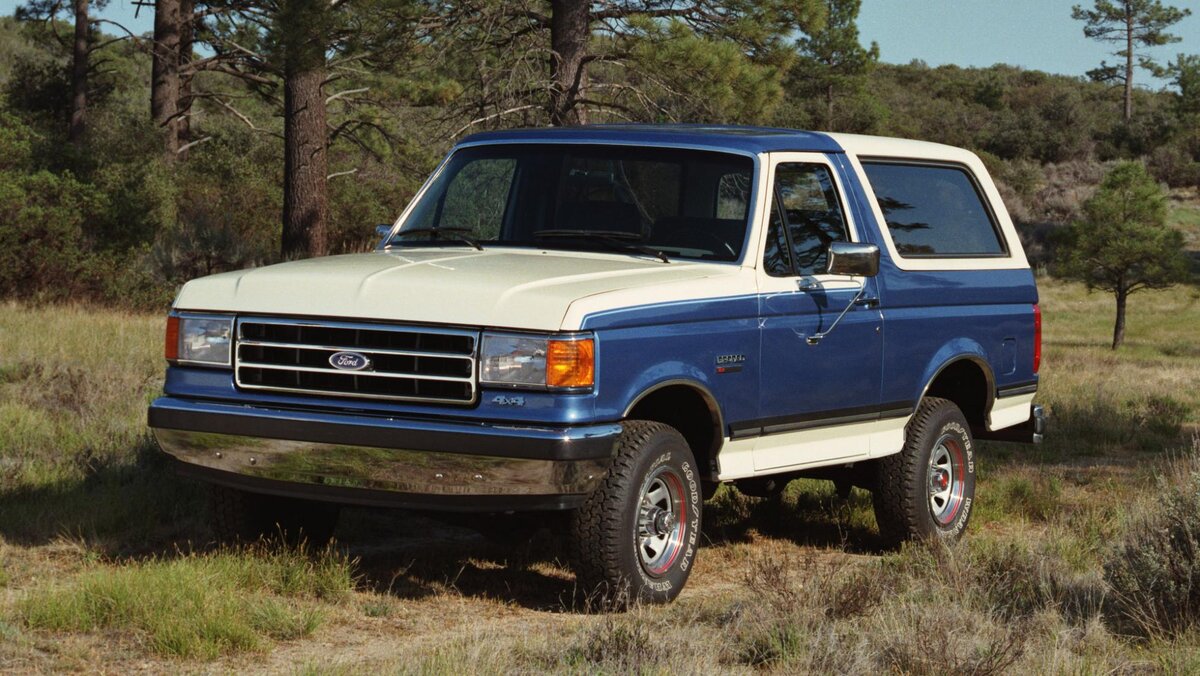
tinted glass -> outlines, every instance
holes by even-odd
[[[792,274],[808,275],[825,273],[828,248],[830,242],[847,240],[846,223],[830,171],[825,165],[787,163],[777,166],[764,263],[768,273],[776,276]]]
[[[964,169],[950,166],[912,165],[889,163],[864,163],[864,167],[876,196],[899,254],[908,257],[1001,255],[1006,253],[997,234],[997,229],[972,179]]]
[[[519,246],[558,249],[614,251],[613,237],[662,251],[671,257],[735,262],[741,254],[747,227],[753,164],[750,158],[721,153],[664,148],[543,144],[513,144],[464,148],[455,153],[410,214],[401,230],[417,227],[465,228],[485,246]],[[416,235],[395,241],[407,246],[429,246],[431,240]],[[563,236],[563,232],[588,231],[608,238]]]

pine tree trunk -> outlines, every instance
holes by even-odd
[[[828,131],[834,131],[834,86],[832,83],[827,85],[826,94],[826,98],[827,112],[825,128]]]
[[[560,126],[587,123],[587,110],[577,105],[587,87],[586,60],[590,35],[591,15],[591,3],[583,0],[551,0],[551,57],[550,124]]]
[[[192,74],[183,74],[193,58],[195,0],[180,0],[180,35],[179,54],[180,82],[177,109],[179,116],[177,120],[177,135],[178,141],[181,146],[191,141],[192,85]],[[186,151],[177,155],[181,159],[186,159]]]
[[[180,145],[178,130],[178,106],[180,90],[179,73],[180,39],[180,0],[156,0],[155,4],[151,90],[151,116],[163,135],[163,157],[168,162],[174,162]]]
[[[286,70],[284,88],[285,126],[284,190],[282,252],[284,258],[290,259],[327,254],[328,197],[327,192],[326,122],[327,113],[322,90],[325,73],[324,67],[299,67]]]
[[[1123,343],[1124,339],[1126,319],[1126,306],[1128,294],[1125,290],[1119,289],[1116,293],[1116,317],[1114,329],[1112,348],[1114,350],[1118,349]]]
[[[71,89],[72,93],[68,131],[68,140],[78,147],[82,146],[84,134],[86,130],[86,119],[89,60],[88,35],[89,31],[89,0],[74,0],[74,34],[71,79]]]
[[[1132,120],[1133,103],[1134,52],[1134,20],[1133,11],[1129,2],[1125,2],[1126,22],[1126,60],[1124,90],[1124,100],[1123,117],[1126,124]]]

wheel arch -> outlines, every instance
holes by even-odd
[[[621,419],[650,420],[670,425],[679,431],[689,443],[698,464],[710,475],[715,476],[717,472],[716,461],[724,440],[724,419],[718,400],[703,383],[688,379],[676,378],[662,381],[642,390],[625,409]]]
[[[915,404],[919,406],[920,402],[930,396],[948,399],[957,405],[973,429],[986,430],[988,417],[995,400],[996,387],[994,374],[981,349],[977,351],[962,352],[941,360],[938,366],[930,370],[925,379],[925,384]]]

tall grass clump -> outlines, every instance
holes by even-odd
[[[212,659],[227,653],[262,649],[267,641],[294,639],[311,634],[321,622],[324,613],[310,601],[335,598],[350,592],[355,585],[354,562],[330,548],[315,553],[263,545],[243,550],[228,550],[141,562],[118,567],[105,566],[83,573],[62,587],[36,589],[17,604],[16,615],[28,628],[53,631],[128,631],[151,652],[174,657]]]
[[[1146,506],[1132,519],[1124,539],[1114,548],[1104,563],[1104,574],[1112,592],[1107,614],[1111,625],[1121,633],[1146,638],[1177,636],[1200,626],[1200,439],[1193,441],[1193,454],[1165,472],[1159,487],[1161,498]]]

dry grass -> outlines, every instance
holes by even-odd
[[[878,549],[868,493],[857,490],[840,502],[827,482],[795,481],[780,501],[763,501],[724,489],[706,506],[706,547],[678,603],[608,616],[580,612],[570,573],[556,555],[560,531],[545,531],[528,547],[497,548],[468,531],[409,514],[350,510],[339,531],[341,553],[330,559],[298,557],[276,548],[209,551],[199,490],[170,476],[144,433],[144,405],[161,387],[160,319],[73,308],[36,310],[0,305],[0,567],[0,671],[263,671],[293,673],[653,673],[755,671],[833,673],[1074,673],[1103,671],[1183,673],[1200,671],[1200,631],[1187,622],[1134,638],[1118,627],[1105,567],[1122,541],[1153,513],[1163,485],[1183,486],[1197,466],[1189,436],[1200,418],[1200,357],[1194,333],[1200,325],[1200,298],[1191,287],[1139,296],[1130,308],[1129,347],[1115,354],[1107,348],[1112,301],[1073,285],[1042,282],[1047,340],[1041,400],[1051,409],[1051,439],[1042,447],[981,443],[978,512],[971,537],[954,549],[913,546],[896,553]]]

